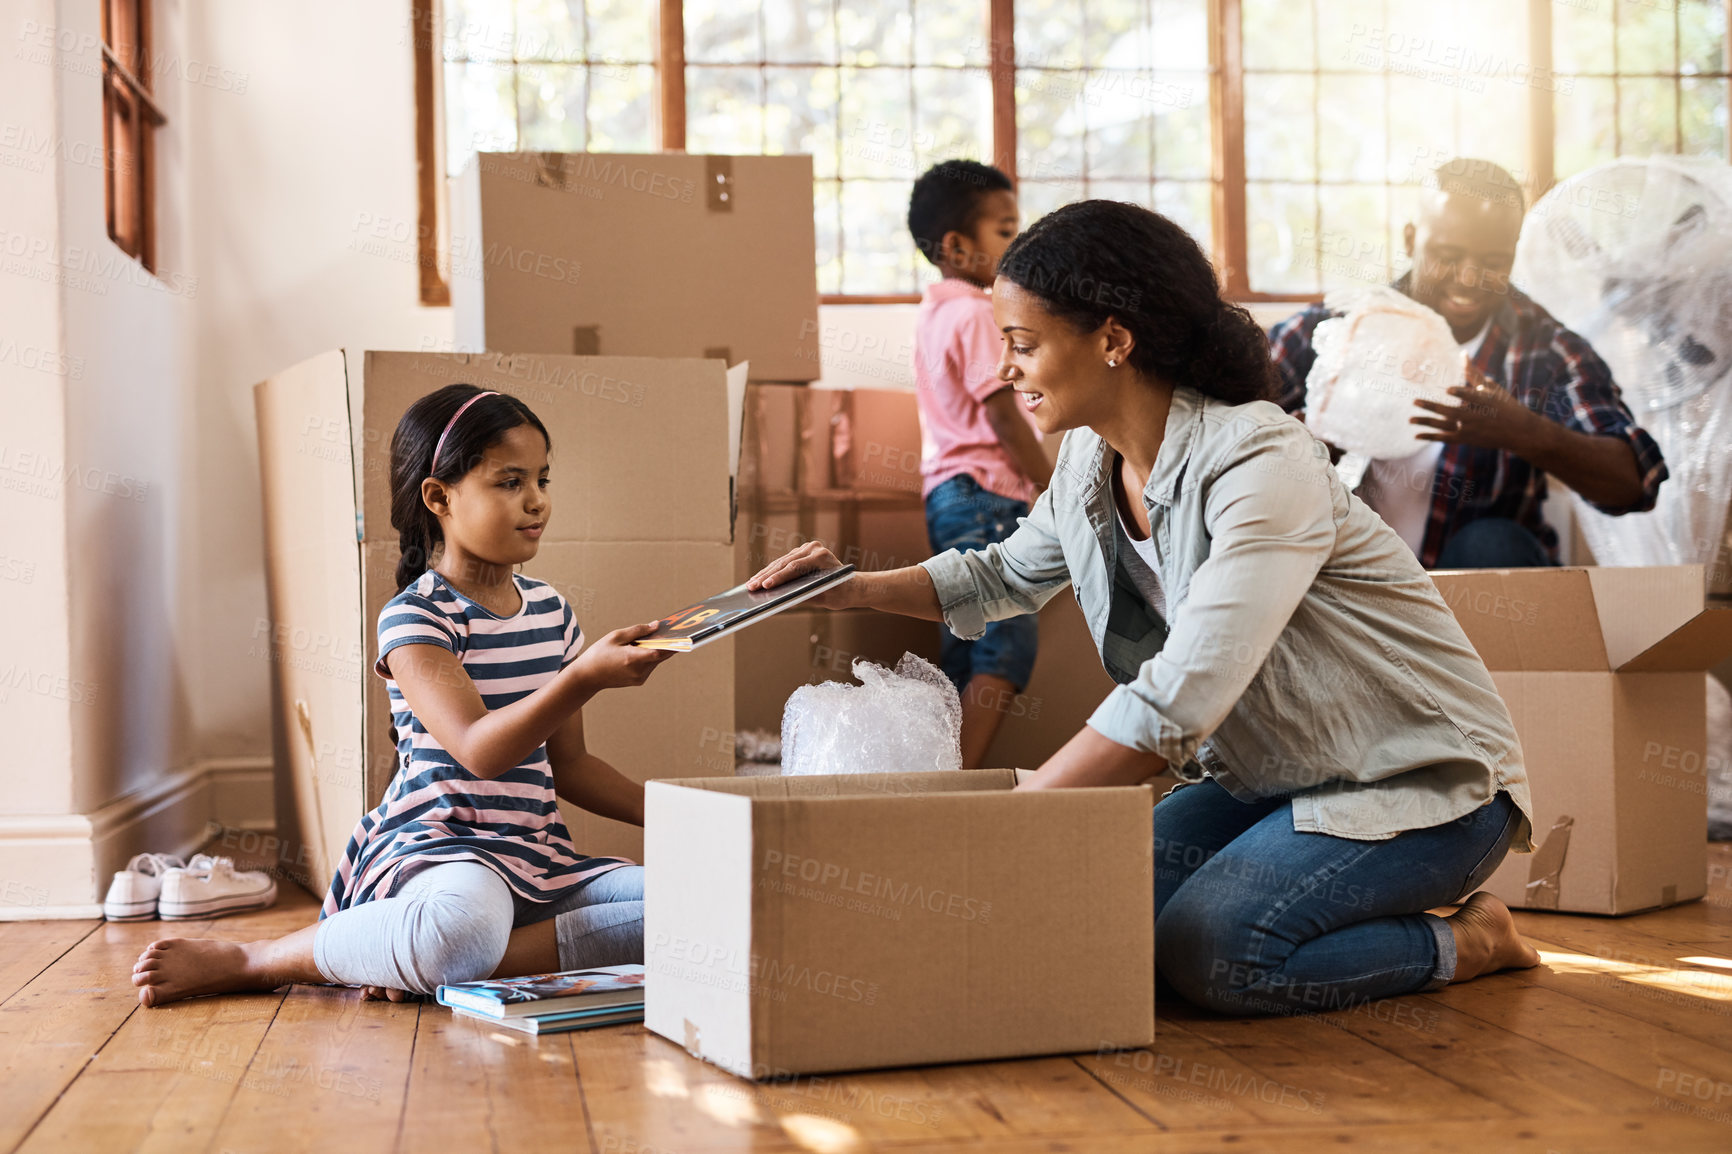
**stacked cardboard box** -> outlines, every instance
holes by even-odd
[[[1700,898],[1705,894],[1707,758],[1703,672],[1732,652],[1732,607],[1711,605],[1705,596],[1702,565],[1659,567],[1436,571],[1433,576],[1510,708],[1523,749],[1535,806],[1535,855],[1512,855],[1484,886],[1513,906],[1599,914],[1626,914]]]
[[[401,415],[413,401],[449,383],[465,382],[519,396],[543,419],[553,441],[554,511],[537,556],[523,571],[552,584],[571,605],[588,636],[655,617],[729,583],[733,554],[730,497],[733,466],[725,430],[736,421],[744,371],[727,372],[719,361],[368,352],[356,356],[339,350],[311,359],[255,387],[264,483],[272,646],[287,774],[279,774],[279,821],[299,825],[316,887],[324,884],[360,814],[379,802],[397,768],[384,681],[373,674],[377,614],[394,593],[399,540],[390,525],[389,444]],[[732,644],[724,640],[664,665],[644,687],[601,694],[585,708],[586,739],[591,749],[637,780],[713,773],[704,751],[731,726],[734,706]],[[565,816],[585,853],[638,855],[642,836],[637,829],[570,810]]]

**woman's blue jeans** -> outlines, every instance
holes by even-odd
[[[1520,823],[1520,813],[1505,792],[1462,819],[1372,842],[1294,830],[1290,801],[1240,802],[1212,779],[1178,788],[1153,808],[1157,970],[1185,999],[1220,1013],[1247,1016],[1346,1009],[1377,999],[1440,987],[1454,977],[1456,959],[1453,933],[1442,919],[1423,911],[1452,903],[1476,889],[1502,861]]]

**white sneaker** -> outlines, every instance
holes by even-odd
[[[164,920],[187,920],[213,917],[269,907],[276,898],[276,883],[269,874],[261,871],[235,871],[233,859],[200,854],[194,856],[184,869],[170,869],[163,877],[158,908],[159,916]]]
[[[166,871],[184,868],[186,863],[176,856],[142,852],[131,859],[126,869],[115,872],[103,905],[105,919],[113,921],[131,921],[152,920],[157,917],[159,898]]]

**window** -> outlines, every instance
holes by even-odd
[[[1247,275],[1240,289],[1263,294],[1312,294],[1342,285],[1387,282],[1406,267],[1401,234],[1421,179],[1445,160],[1464,155],[1502,164],[1521,180],[1527,168],[1527,17],[1523,6],[1504,0],[1461,0],[1447,5],[1387,0],[1244,0],[1242,73]]]
[[[102,0],[102,68],[104,107],[105,195],[108,236],[124,251],[140,261],[147,270],[155,270],[155,240],[153,190],[153,131],[167,121],[150,94],[150,0]]]
[[[814,163],[819,289],[824,294],[884,295],[915,292],[925,270],[903,226],[913,179],[934,162],[956,156],[991,159],[993,116],[986,5],[977,0],[941,4],[894,0],[762,0],[755,5],[737,0],[687,0],[684,6],[687,149],[698,153],[811,153]]]
[[[418,54],[424,223],[443,199],[437,174],[458,171],[475,149],[689,149],[694,152],[809,153],[814,157],[819,286],[826,300],[908,299],[935,274],[916,254],[903,228],[910,182],[930,163],[953,156],[991,160],[1017,178],[1025,220],[1082,197],[1110,197],[1148,205],[1182,223],[1213,255],[1230,296],[1243,299],[1308,299],[1339,285],[1390,280],[1407,267],[1400,234],[1423,176],[1449,157],[1473,156],[1503,164],[1537,197],[1557,179],[1613,157],[1663,151],[1728,156],[1727,6],[1732,0],[1081,0],[444,0],[412,0],[417,22],[430,30]],[[423,261],[423,301],[443,299],[430,248]],[[447,112],[435,131],[436,70]]]
[[[1553,63],[1558,77],[1555,95],[1555,174],[1559,179],[1618,156],[1669,152],[1727,157],[1726,5],[1720,0],[1648,0],[1644,2],[1596,3],[1591,0],[1560,0],[1551,10]]]
[[[1081,0],[1023,0],[1015,5],[1015,90],[1019,200],[1027,220],[1072,201],[1095,197],[1130,201],[1152,207],[1180,223],[1207,248],[1211,247],[1213,132],[1210,111],[1210,39],[1206,0],[1152,0],[1148,3],[1103,4]]]

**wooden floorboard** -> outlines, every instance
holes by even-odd
[[[0,922],[0,1151],[124,1151],[551,1150],[617,1154],[705,1154],[728,1151],[837,1154],[874,1149],[923,1154],[979,1148],[1018,1154],[1128,1154],[1147,1151],[1624,1151],[1732,1151],[1732,901],[1704,901],[1621,919],[1518,913],[1547,965],[1306,1019],[1230,1020],[1162,1000],[1156,1044],[1142,1050],[744,1083],[635,1025],[533,1039],[454,1016],[437,1005],[362,1003],[358,992],[315,985],[138,1010],[129,968],[147,942],[163,936],[273,937],[315,920],[316,901],[288,889],[274,910],[206,923]],[[1716,877],[1732,875],[1732,846],[1713,846]]]

